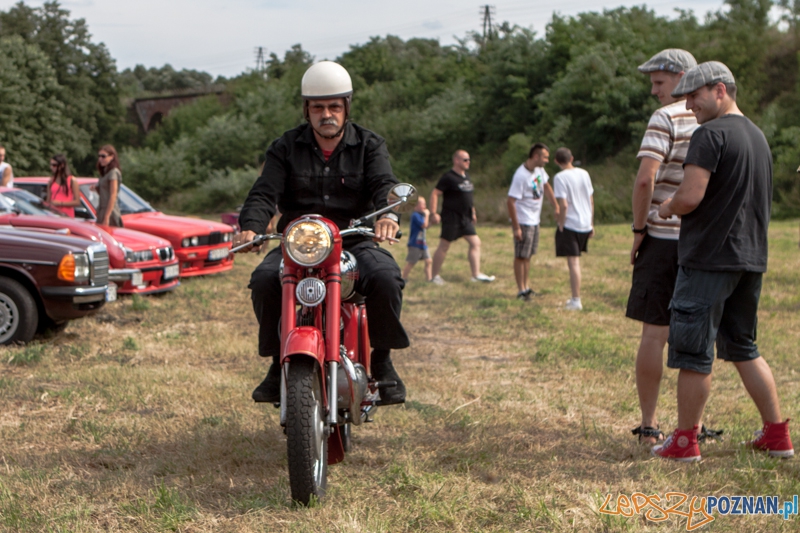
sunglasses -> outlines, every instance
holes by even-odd
[[[463,159],[464,162],[470,162],[470,158],[465,158],[467,159]]]
[[[111,155],[103,154],[98,154],[98,158],[105,159],[111,157]]]

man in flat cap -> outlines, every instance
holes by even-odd
[[[673,292],[678,269],[678,240],[680,228],[680,217],[673,216],[666,220],[658,217],[658,206],[674,194],[683,179],[683,164],[692,134],[698,125],[693,113],[686,109],[684,96],[673,97],[671,93],[677,86],[685,72],[698,64],[690,52],[679,49],[665,49],[638,67],[639,71],[650,76],[651,94],[657,97],[662,106],[652,114],[637,156],[640,164],[633,191],[633,243],[630,260],[633,267],[632,285],[627,306],[626,317],[642,322],[642,333],[636,360],[636,382],[642,416],[640,426],[632,430],[642,444],[655,444],[664,437],[657,424],[656,409],[663,369],[663,353],[669,331],[669,303]]]
[[[675,215],[682,216],[679,243],[679,271],[671,306],[668,366],[679,369],[678,388],[678,427],[662,446],[653,447],[653,454],[663,458],[687,462],[701,460],[697,444],[697,430],[710,390],[715,341],[718,358],[733,363],[761,415],[763,427],[747,445],[776,457],[788,458],[794,455],[787,420],[782,419],[775,382],[770,367],[760,355],[755,343],[758,302],[767,261],[767,236],[772,194],[772,156],[763,132],[741,113],[736,103],[737,88],[731,71],[722,63],[713,61],[704,63],[688,71],[672,93],[673,97],[686,96],[686,107],[694,112],[700,126],[693,134],[684,164],[684,179],[673,197],[663,201],[658,213],[665,220]]]

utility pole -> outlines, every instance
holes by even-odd
[[[256,58],[256,64],[255,71],[262,75],[262,77],[266,77],[266,64],[264,54],[264,48],[260,46],[255,48]]]
[[[480,6],[480,13],[483,18],[483,39],[484,45],[487,41],[487,38],[491,40],[493,30],[492,17],[495,13],[495,6],[487,5],[489,4]]]

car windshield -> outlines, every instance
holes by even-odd
[[[0,193],[0,214],[15,213],[16,211],[13,202],[7,199]]]
[[[58,216],[62,217],[67,216],[62,213],[46,205],[42,199],[27,191],[21,190],[10,190],[3,193],[6,199],[12,203],[13,207],[23,214],[32,215]]]
[[[120,211],[123,215],[127,214],[147,212],[156,212],[154,208],[125,185],[121,185],[118,194],[118,202],[120,207]],[[99,202],[99,196],[97,192],[92,190],[89,184],[81,185],[81,190],[86,197],[97,210]]]

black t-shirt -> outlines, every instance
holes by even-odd
[[[455,214],[461,217],[472,218],[473,196],[474,186],[467,176],[461,176],[451,169],[441,177],[435,188],[443,192],[442,215],[447,212]]]
[[[738,271],[765,272],[767,263],[767,230],[770,218],[772,191],[772,158],[769,146],[761,130],[746,117],[739,115],[725,115],[701,126],[693,133],[684,165],[696,165],[711,172],[705,196],[694,211],[682,217],[679,244],[679,264],[690,268],[713,271]]]

